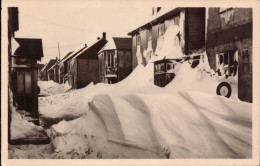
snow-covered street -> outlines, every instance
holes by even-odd
[[[47,89],[52,89],[51,95],[39,98],[39,104],[40,118],[47,132],[51,139],[51,145],[40,145],[45,147],[41,150],[34,145],[30,145],[30,149],[35,146],[35,158],[40,157],[44,153],[51,158],[171,158],[251,158],[252,144],[251,140],[252,130],[251,104],[241,101],[235,97],[227,98],[221,96],[217,96],[215,91],[218,81],[215,77],[210,75],[198,68],[192,69],[187,61],[180,66],[177,76],[170,84],[163,88],[153,85],[152,79],[153,75],[152,70],[153,67],[151,63],[144,67],[140,65],[134,70],[130,76],[121,82],[110,85],[101,83],[96,85],[91,84],[84,88],[77,90],[71,90],[66,86],[57,84],[53,82],[40,82],[41,92],[46,92],[50,94]],[[10,146],[9,154],[14,157],[24,148],[20,147]],[[189,73],[189,78],[185,77],[185,73]]]

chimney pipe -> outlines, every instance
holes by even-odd
[[[85,44],[85,47],[87,47],[87,44]]]
[[[106,34],[107,33],[103,32],[103,39],[106,39]]]

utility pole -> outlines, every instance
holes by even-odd
[[[59,61],[60,59],[60,53],[59,42],[58,43],[58,47],[59,57]]]

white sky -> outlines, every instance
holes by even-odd
[[[141,24],[146,23],[146,21],[152,14],[152,7],[115,7],[116,8],[108,7],[98,7],[56,8],[49,8],[22,7],[24,8],[19,7],[19,31],[15,32],[15,37],[20,38],[42,38],[44,56],[40,63],[47,63],[51,59],[58,57],[58,41],[60,46],[61,59],[70,51],[76,51],[81,48],[86,44],[91,45],[97,41],[97,37],[102,37],[102,32],[106,32],[110,36],[127,36],[127,33],[136,28]]]

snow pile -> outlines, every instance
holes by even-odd
[[[182,63],[176,71],[176,78],[164,88],[153,85],[153,63],[148,63],[145,67],[140,64],[127,78],[116,84],[108,85],[104,84],[90,85],[80,90],[69,92],[70,100],[64,99],[61,108],[69,112],[76,110],[80,110],[85,113],[78,119],[68,122],[64,121],[52,127],[48,132],[51,138],[56,152],[61,155],[66,156],[72,153],[76,154],[80,157],[87,155],[91,157],[97,156],[104,158],[250,158],[252,154],[252,120],[251,113],[252,105],[234,98],[229,99],[221,96],[216,96],[216,88],[221,79],[211,73],[206,56],[200,60],[202,63],[195,69],[191,68],[188,61]],[[180,43],[169,40],[171,43],[166,42],[168,39],[164,40],[160,54],[152,59],[175,56],[180,57],[182,53]],[[167,34],[177,34],[178,30],[174,25]],[[172,51],[171,46],[175,47]]]
[[[14,140],[18,139],[29,138],[33,136],[31,135],[42,135],[44,131],[42,127],[38,126],[37,126],[31,122],[29,122],[22,118],[22,116],[17,112],[13,106],[11,106],[12,116],[11,115],[12,120],[11,127],[11,139]]]
[[[53,81],[38,81],[38,84],[40,88],[40,94],[43,95],[52,95],[61,93],[65,92],[71,88],[68,84],[69,83],[64,84],[60,84],[56,83]]]
[[[161,158],[167,156],[171,158],[251,158],[251,104],[228,98],[217,96],[215,91],[218,81],[205,72],[201,72],[201,69],[191,69],[189,62],[184,62],[181,66],[174,80],[165,88],[155,87],[150,80],[153,76],[151,71],[152,67],[151,62],[145,67],[140,65],[134,70],[132,74],[120,83],[109,86],[103,84],[99,84],[88,89],[91,95],[85,92],[85,96],[74,100],[81,100],[77,103],[85,107],[86,115],[76,120],[69,122],[64,121],[58,124],[53,126],[49,133],[52,137],[54,146],[57,152],[67,153],[73,151],[81,154],[90,148],[95,150],[96,153],[102,153],[104,158],[112,158],[111,154],[120,156],[118,158],[148,158],[152,156],[156,158]],[[96,92],[100,87],[103,92]],[[101,140],[102,146],[98,146]],[[107,150],[111,152],[107,154]]]
[[[9,92],[10,98],[9,105],[10,103],[11,115],[11,122],[10,126],[11,136],[11,140],[16,140],[25,138],[29,138],[33,136],[36,136],[45,134],[45,133],[42,127],[38,126],[37,126],[33,123],[26,120],[18,113],[16,109],[11,103],[13,102],[12,99],[12,94],[10,90]]]
[[[160,60],[161,59],[165,58],[170,59],[175,59],[182,58],[183,56],[182,49],[180,46],[180,39],[177,34],[181,33],[180,32],[180,28],[178,27],[180,26],[174,25],[167,28],[164,35],[163,46],[160,51],[158,51],[156,52]]]

